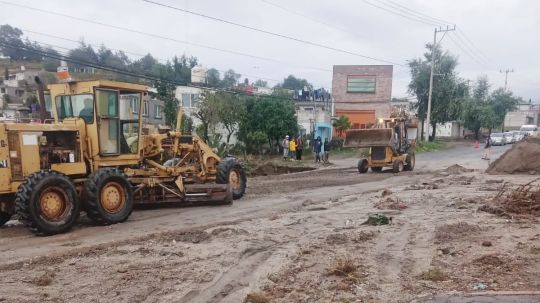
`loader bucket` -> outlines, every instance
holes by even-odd
[[[391,128],[376,128],[374,129],[355,129],[346,131],[346,136],[344,144],[345,147],[352,147],[363,148],[379,146],[391,146],[392,136],[393,132]]]
[[[233,201],[232,190],[228,184],[190,184],[185,186],[185,197],[186,201],[191,202],[200,202],[223,203],[230,203]]]

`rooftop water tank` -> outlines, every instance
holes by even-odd
[[[207,70],[205,67],[201,66],[196,66],[191,69],[191,82],[194,83],[198,83],[202,84],[206,83]]]

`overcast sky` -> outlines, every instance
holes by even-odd
[[[104,44],[109,47],[135,53],[152,53],[155,57],[164,59],[183,54],[196,56],[202,65],[223,70],[231,68],[254,81],[259,77],[270,79],[268,84],[273,85],[290,74],[307,79],[318,87],[331,88],[332,66],[340,64],[388,64],[283,39],[169,9],[138,0],[92,0],[82,1],[60,0],[37,1],[23,0],[6,0],[20,4],[168,37],[173,39],[268,58],[274,61],[251,58],[178,42],[169,41],[9,5],[0,2],[0,24],[9,24],[25,30],[31,30],[77,40],[83,39],[90,44]],[[425,43],[432,42],[434,26],[410,20],[375,7],[361,0],[243,0],[152,0],[162,3],[282,34],[405,65],[406,61],[423,55]],[[443,47],[459,57],[460,64],[458,70],[463,78],[474,80],[481,74],[486,74],[494,88],[504,86],[504,74],[500,73],[500,69],[513,68],[515,72],[509,74],[508,87],[518,95],[536,102],[540,102],[540,40],[537,33],[540,28],[540,1],[534,0],[407,0],[366,0],[375,5],[394,2],[427,15],[454,23],[466,34],[449,33],[441,42]],[[395,65],[394,70],[393,97],[407,97],[408,68]],[[27,33],[30,39],[70,48],[76,47],[76,43],[35,34]],[[474,45],[466,49],[467,37]],[[458,47],[457,41],[469,54]],[[134,59],[139,57],[130,55]]]

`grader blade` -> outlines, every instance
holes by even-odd
[[[190,184],[185,186],[185,200],[189,202],[199,202],[222,203],[230,203],[233,201],[233,197],[231,189],[228,184]]]
[[[345,147],[350,147],[363,148],[379,146],[391,146],[392,136],[392,129],[388,128],[379,128],[377,129],[355,129],[346,131],[346,138],[344,144]]]

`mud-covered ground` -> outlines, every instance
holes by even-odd
[[[490,176],[482,172],[488,164],[477,159],[477,152],[468,147],[442,153],[418,156],[418,170],[396,176],[390,173],[359,175],[352,166],[355,159],[336,160],[336,166],[308,172],[250,179],[249,195],[230,206],[179,207],[137,210],[127,223],[106,227],[94,226],[83,218],[75,229],[67,234],[43,238],[34,237],[20,226],[3,227],[0,232],[0,302],[343,302],[423,302],[436,294],[499,291],[521,291],[540,290],[540,227],[534,219],[509,218],[478,211],[478,207],[488,202],[504,182],[519,184],[532,180],[535,176]],[[374,212],[391,217],[391,224],[375,226],[361,224]],[[467,171],[459,168],[443,169],[456,162],[475,170]]]

